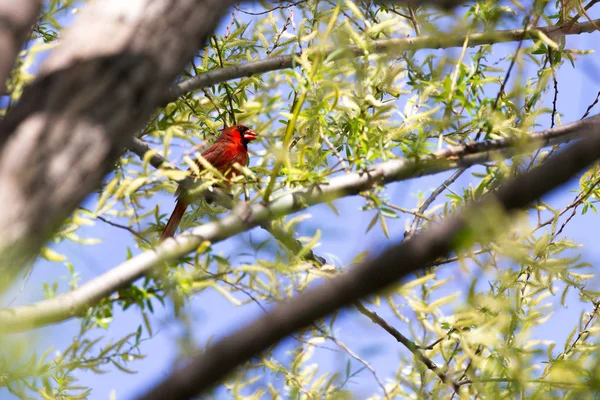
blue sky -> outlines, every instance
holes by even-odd
[[[177,338],[180,332],[169,323],[172,319],[172,308],[157,307],[151,318],[157,335],[142,345],[142,352],[147,355],[146,359],[129,365],[138,374],[130,375],[113,368],[108,374],[80,373],[80,384],[94,388],[90,399],[107,399],[113,389],[117,399],[129,399],[145,391],[153,384],[167,376],[177,352]],[[321,205],[309,209],[312,219],[302,223],[302,233],[313,235],[316,229],[321,229],[324,240],[316,252],[330,260],[337,257],[342,264],[348,263],[361,251],[378,251],[389,242],[377,228],[365,234],[365,230],[373,216],[372,212],[358,212],[365,200],[355,197],[340,199],[335,204],[343,217],[336,217],[328,206]],[[355,311],[344,311],[336,324],[338,338],[370,362],[382,378],[391,377],[398,366],[398,355],[407,351],[379,327]],[[194,319],[193,336],[199,342],[203,342],[212,336],[221,337],[258,316],[262,311],[254,304],[237,308],[216,291],[208,290],[193,298],[188,312]],[[82,283],[97,276],[126,259],[125,244],[132,244],[129,233],[99,222],[96,226],[84,229],[80,235],[85,236],[86,230],[104,241],[101,246],[78,246],[65,242],[55,249],[69,256],[80,272]],[[562,121],[567,122],[579,119],[600,88],[600,59],[596,55],[586,58],[573,69],[568,63],[558,72],[559,92],[558,109],[563,115]],[[554,317],[535,333],[538,338],[562,342],[577,323],[581,311],[589,309],[589,305],[578,303],[572,291],[570,299],[571,308],[556,307]],[[600,246],[596,245],[598,215],[589,213],[576,219],[566,229],[565,234],[582,245],[581,253],[584,260],[596,264],[600,256]],[[58,264],[40,261],[15,304],[29,303],[43,298],[42,283],[46,281],[62,280],[61,289],[66,290],[67,270]],[[417,200],[412,194],[420,192],[429,193],[449,176],[450,172],[442,174],[391,184],[387,190],[394,203],[407,208],[414,208]],[[35,347],[42,351],[53,345],[59,350],[67,347],[79,329],[79,321],[74,320],[35,331]],[[115,321],[108,331],[97,329],[96,335],[117,339],[136,330],[142,321],[138,312],[129,309],[125,314],[116,310]],[[317,351],[315,358],[321,367],[329,370],[344,369],[347,358],[344,353],[324,351]],[[467,290],[471,280],[455,265],[447,265],[438,276],[450,276],[454,279],[445,291]],[[238,254],[240,240],[264,238],[266,234],[258,228],[237,238],[233,238],[215,246],[225,255]],[[358,398],[375,390],[377,386],[369,371],[362,371],[349,387],[356,391]],[[571,201],[578,186],[576,179],[544,199],[556,205],[566,205]],[[568,48],[593,49],[600,40],[600,33],[567,37]],[[398,220],[389,221],[390,234],[395,242],[402,238],[406,221],[411,217],[403,215]],[[469,174],[465,174],[451,186],[455,191],[477,181]],[[517,43],[496,46],[498,57],[516,49]],[[166,193],[160,200],[168,213],[173,206],[172,197]],[[398,319],[390,319],[399,330],[406,333],[405,327]],[[277,353],[281,354],[292,343],[288,339]],[[390,311],[376,310],[384,317],[390,317]],[[549,118],[539,120],[546,128],[550,123]],[[0,390],[0,398],[10,398],[5,391]],[[344,223],[350,214],[354,219],[351,224]],[[337,348],[333,343],[327,342],[326,347]],[[596,18],[600,16],[597,11],[590,15]],[[550,106],[551,97],[544,101]]]

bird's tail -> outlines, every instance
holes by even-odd
[[[173,237],[179,225],[187,207],[188,203],[181,197],[177,202],[176,206],[169,219],[164,229],[160,238],[160,242],[170,237]]]

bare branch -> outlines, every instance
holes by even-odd
[[[226,0],[136,0],[135,5],[117,0],[89,3],[72,27],[63,34],[61,44],[43,64],[38,77],[25,91],[20,101],[0,124],[0,228],[3,233],[0,239],[0,288],[27,263],[35,257],[46,239],[87,195],[98,187],[106,173],[110,171],[134,132],[142,127],[173,81],[210,35],[230,3]]]
[[[206,240],[215,243],[281,216],[299,211],[313,205],[343,197],[357,194],[374,186],[487,162],[502,154],[507,156],[523,150],[525,144],[541,146],[565,142],[588,134],[600,126],[600,115],[530,135],[528,139],[504,139],[463,145],[437,152],[428,160],[396,159],[372,166],[367,172],[353,173],[334,178],[325,184],[283,194],[268,205],[256,204],[232,213],[220,220],[203,225],[162,243],[153,250],[144,252],[90,281],[74,291],[30,305],[0,310],[0,333],[17,332],[62,321],[76,316],[120,288],[145,275],[162,262],[175,260],[197,249],[200,244]],[[150,161],[159,166],[165,162],[157,153]]]
[[[298,54],[282,55],[244,64],[214,70],[200,74],[179,83],[168,92],[162,102],[166,103],[174,100],[186,93],[231,80],[272,71],[292,68],[296,66],[295,58],[301,56]],[[600,19],[589,22],[552,26],[535,29],[518,29],[479,33],[469,35],[468,47],[474,47],[486,44],[491,44],[518,41],[526,39],[532,40],[538,38],[537,33],[541,32],[554,39],[564,36],[592,32],[596,30],[595,24],[600,24]],[[462,47],[465,42],[466,35],[449,35],[445,36],[424,36],[396,39],[379,40],[372,43],[369,52],[374,53],[396,52],[405,50],[436,49],[458,47]],[[348,46],[344,55],[339,53],[338,57],[346,56],[350,57],[364,55],[364,50],[357,46]],[[324,51],[326,56],[340,49],[336,47]]]
[[[325,337],[332,341],[352,358],[361,363],[365,368],[369,370],[382,391],[386,400],[390,400],[391,399],[390,395],[387,391],[385,386],[375,370],[367,361],[362,358],[351,349],[344,343],[335,337],[331,335],[326,334]],[[322,334],[324,332],[321,330]]]
[[[0,59],[0,85],[3,88],[15,63],[15,60],[22,46],[39,14],[42,4],[41,0],[23,0],[19,1],[9,0],[0,0],[0,53],[2,56]]]
[[[449,385],[455,391],[459,389],[459,385],[445,372],[441,369],[428,357],[424,355],[416,344],[392,326],[375,312],[367,308],[360,302],[355,302],[355,306],[359,312],[368,317],[374,323],[380,326],[396,339],[400,343],[404,345],[415,357],[418,361],[422,362],[425,366],[439,377],[441,381]]]

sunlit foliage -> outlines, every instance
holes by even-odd
[[[57,294],[59,280],[74,289],[81,284],[82,259],[60,252],[61,244],[73,242],[85,253],[86,246],[104,246],[92,233],[96,227],[125,230],[130,237],[120,253],[132,255],[155,246],[172,206],[169,196],[197,153],[226,125],[245,123],[260,134],[244,178],[235,185],[235,197],[253,202],[268,201],[288,189],[307,187],[397,156],[418,159],[437,150],[473,141],[521,136],[562,123],[555,93],[559,69],[576,67],[589,52],[570,49],[564,39],[539,38],[494,45],[494,31],[587,21],[579,1],[496,2],[482,1],[445,12],[426,7],[411,8],[366,2],[305,1],[240,5],[224,18],[217,32],[182,73],[179,81],[210,71],[282,55],[297,54],[296,67],[236,79],[188,93],[157,111],[138,136],[182,170],[157,170],[137,155],[126,151],[102,186],[62,227],[41,256],[61,269],[61,276],[36,288],[50,298]],[[579,245],[564,234],[565,225],[595,211],[600,175],[595,167],[580,178],[580,188],[569,205],[540,201],[525,212],[509,216],[494,214],[474,223],[474,233],[460,243],[465,249],[390,290],[363,302],[407,338],[407,343],[399,343],[377,326],[376,338],[365,337],[363,343],[345,343],[344,334],[349,325],[334,316],[298,333],[278,351],[266,353],[233,374],[217,392],[232,398],[480,398],[590,398],[598,391],[597,336],[598,292],[593,288],[594,271],[580,258]],[[432,188],[401,195],[383,186],[360,194],[360,209],[339,211],[334,201],[313,220],[309,211],[273,222],[301,241],[305,249],[297,255],[263,230],[239,240],[236,254],[226,254],[209,243],[178,262],[111,295],[79,317],[81,328],[70,347],[34,355],[20,337],[0,338],[0,384],[19,397],[84,398],[95,388],[79,385],[76,373],[86,370],[134,372],[143,355],[139,346],[157,333],[150,318],[157,308],[169,308],[178,318],[170,323],[181,326],[180,350],[182,356],[209,345],[190,340],[191,324],[186,304],[202,300],[204,292],[215,291],[238,307],[263,307],[290,298],[317,280],[339,272],[375,252],[364,244],[348,249],[356,257],[346,264],[339,255],[318,252],[330,241],[343,240],[347,230],[365,230],[379,241],[397,241],[447,216],[516,174],[536,166],[557,149],[547,148],[465,171],[471,183],[463,186],[440,180],[441,194],[429,203]],[[24,85],[33,79],[38,61],[58,43],[62,31],[86,3],[70,1],[48,1],[8,85],[12,102],[17,101]],[[586,311],[563,342],[548,341],[545,326],[551,323],[556,309],[583,305]],[[182,221],[183,230],[230,212],[224,208],[199,201]],[[373,51],[374,42],[408,37],[430,37],[423,49]],[[378,370],[363,347],[384,338],[391,368]],[[120,323],[123,311],[143,321],[138,330],[124,337],[115,337],[109,328]],[[489,44],[472,46],[467,35],[482,32],[492,33]],[[323,369],[315,359],[338,357],[337,370]],[[462,46],[442,50],[438,41],[463,37]],[[303,257],[311,250],[328,260],[324,267]],[[355,310],[343,317],[371,324],[368,318]],[[425,365],[418,353],[437,366]],[[363,216],[367,224],[353,223]],[[4,101],[4,114],[11,104]]]

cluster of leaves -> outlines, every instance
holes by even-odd
[[[11,394],[23,399],[30,398],[33,391],[38,398],[49,399],[65,398],[72,399],[86,399],[93,388],[78,385],[76,375],[81,372],[88,371],[98,374],[107,373],[113,368],[132,375],[135,371],[129,368],[128,363],[145,358],[138,350],[140,343],[147,339],[142,338],[142,326],[135,332],[127,335],[116,341],[100,336],[93,337],[90,327],[82,326],[79,334],[73,337],[72,344],[61,352],[52,347],[48,348],[41,355],[32,350],[29,343],[24,341],[20,338],[2,338],[0,342],[4,351],[0,360],[0,386],[6,388]]]
[[[379,53],[373,51],[373,41],[417,36],[464,36],[465,32],[519,28],[533,22],[550,25],[566,22],[562,8],[577,10],[576,1],[536,1],[533,7],[482,0],[452,17],[440,11],[363,2],[301,1],[292,4],[256,6],[251,13],[240,4],[184,72],[181,80],[213,70],[284,54],[300,54],[296,59],[297,68],[241,78],[187,94],[157,112],[138,136],[184,171],[191,166],[194,155],[226,125],[242,122],[261,134],[243,183],[236,187],[238,198],[244,191],[252,202],[267,200],[288,189],[313,185],[394,157],[422,158],[438,149],[472,141],[525,135],[550,115],[558,123],[561,117],[549,102],[556,73],[566,59],[576,64],[575,53],[547,38],[507,46],[488,44],[471,48],[467,38],[462,49],[444,50],[428,49]],[[595,168],[584,176],[573,202],[563,207],[540,202],[528,212],[509,217],[491,211],[477,220],[463,250],[412,280],[366,302],[392,325],[397,325],[465,393],[488,398],[527,396],[543,398],[561,395],[582,398],[597,390],[594,335],[599,295],[585,285],[594,276],[576,254],[578,245],[564,236],[563,229],[579,209],[595,211],[599,174]],[[25,362],[23,354],[1,354],[0,384],[21,397],[33,390],[49,398],[84,398],[91,388],[75,386],[76,370],[98,371],[106,364],[130,373],[128,362],[141,357],[140,342],[154,335],[150,316],[156,307],[171,307],[181,316],[190,299],[201,298],[204,291],[215,291],[238,307],[282,301],[307,288],[317,278],[330,275],[335,268],[319,268],[263,232],[239,238],[238,252],[222,255],[217,247],[208,243],[177,263],[124,289],[89,309],[71,346],[49,361],[49,352]],[[345,325],[335,316],[298,333],[280,351],[267,352],[226,381],[223,388],[234,398],[303,398],[350,397],[360,381],[379,398],[452,398],[454,389],[408,350],[399,347],[396,370],[381,374],[360,352],[341,341]],[[126,230],[131,235],[127,256],[154,247],[172,204],[163,193],[175,191],[173,180],[186,176],[182,171],[157,170],[133,153],[125,153],[97,195],[67,221],[55,237],[56,244],[103,245],[80,233],[98,227]],[[444,199],[421,211],[425,193],[420,193],[413,208],[402,207],[393,192],[380,187],[364,193],[360,211],[339,212],[333,203],[330,220],[310,225],[307,214],[274,222],[288,233],[306,235],[299,238],[306,251],[332,240],[334,224],[369,215],[368,231],[378,226],[385,235],[394,239],[403,229],[435,223],[510,177],[543,161],[551,152],[538,152],[476,168],[469,187],[447,191]],[[31,77],[29,70],[39,52],[53,46],[75,2],[51,0],[34,31],[34,41],[17,67],[9,85],[14,101]],[[591,304],[559,352],[555,344],[539,339],[555,308],[579,301]],[[143,322],[135,333],[116,340],[91,338],[94,329],[108,329],[114,321],[114,308],[140,314]],[[198,202],[182,221],[183,229],[226,214],[226,209]],[[77,288],[81,266],[51,246],[43,252],[47,260],[68,266],[70,288]],[[327,343],[345,358],[340,371],[327,371],[314,359],[326,357]],[[365,257],[361,252],[347,265],[334,255],[326,255],[339,271]],[[472,278],[462,286],[449,270],[459,271]],[[46,296],[55,296],[57,284],[46,282]],[[349,45],[360,49],[360,56],[348,56]]]

